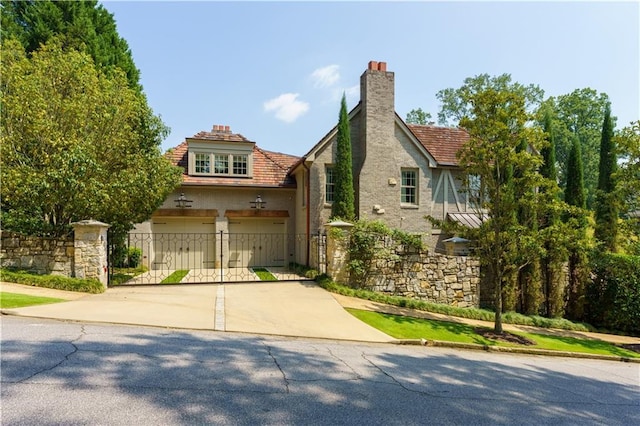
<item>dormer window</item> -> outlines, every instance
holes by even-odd
[[[232,177],[243,177],[248,178],[252,177],[253,167],[253,149],[255,144],[252,142],[242,142],[236,141],[232,142],[220,141],[204,141],[193,139],[188,139],[189,145],[188,170],[189,174],[193,176]]]

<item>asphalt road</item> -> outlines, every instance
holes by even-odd
[[[402,346],[273,337],[228,333],[74,323],[2,316],[1,424],[73,425],[278,424],[448,425],[503,424],[533,425],[590,424],[623,425],[640,424],[640,364],[592,360],[490,353],[415,346]]]

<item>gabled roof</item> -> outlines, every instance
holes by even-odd
[[[407,126],[420,142],[429,152],[435,159],[439,165],[446,166],[457,166],[458,162],[456,154],[469,139],[468,133],[464,129],[427,125],[423,125],[407,124]]]
[[[338,125],[337,123],[326,135],[321,138],[319,142],[314,145],[300,160],[299,162],[294,165],[294,168],[304,161],[314,161],[317,154],[322,151],[337,133]],[[395,115],[395,124],[401,127],[420,151],[425,155],[431,166],[435,166],[435,159],[428,151],[423,143],[408,129],[406,124],[396,112]],[[357,116],[361,109],[361,101],[348,113],[348,118],[350,121]]]
[[[288,174],[292,166],[298,162],[299,157],[281,153],[268,151],[260,148],[256,145],[253,146],[253,176],[249,178],[218,176],[189,176],[188,171],[188,140],[195,139],[199,141],[251,142],[242,135],[230,133],[227,127],[227,131],[213,132],[200,132],[183,142],[168,153],[168,157],[173,164],[183,168],[183,185],[264,187],[295,188],[296,184],[295,179]]]

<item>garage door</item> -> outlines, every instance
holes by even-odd
[[[171,270],[186,269],[204,269],[215,268],[215,223],[211,219],[195,218],[159,218],[153,220],[153,234],[154,256],[153,269],[167,269]]]
[[[230,219],[229,224],[229,267],[285,266],[286,256],[286,228],[284,219],[276,220],[272,219]]]

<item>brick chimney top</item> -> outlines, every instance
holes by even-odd
[[[212,133],[215,132],[219,133],[221,132],[226,133],[230,133],[230,126],[226,125],[213,125],[212,132]]]
[[[368,65],[368,70],[379,71],[386,71],[387,69],[387,63],[385,62],[370,61]]]

